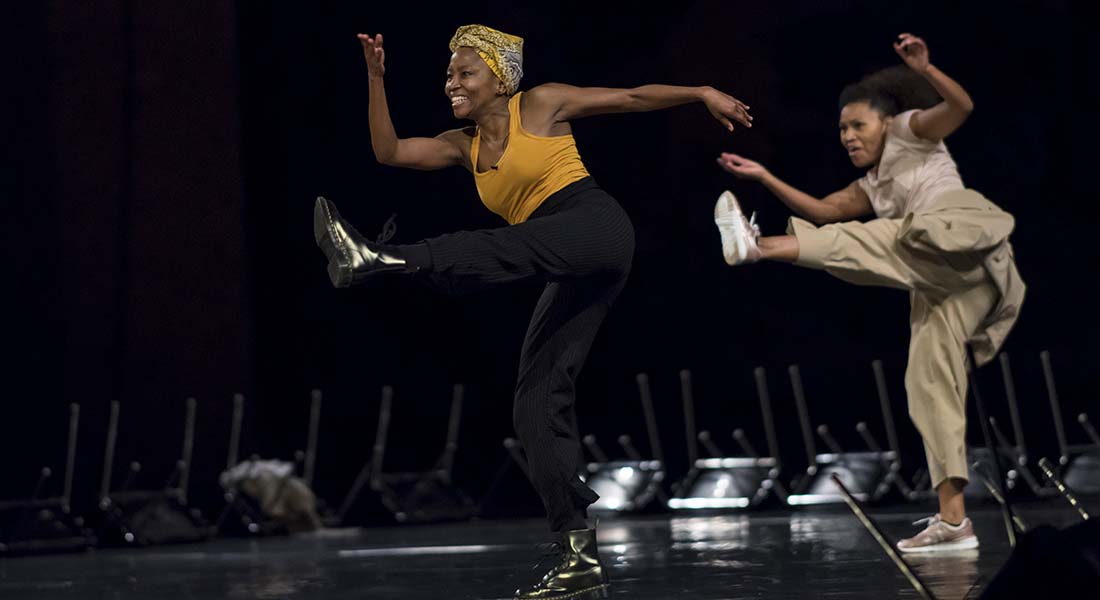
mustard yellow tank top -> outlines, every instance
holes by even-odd
[[[509,138],[503,154],[494,168],[482,173],[477,170],[480,141],[480,128],[473,138],[470,153],[476,185],[482,202],[488,209],[504,218],[510,224],[522,223],[549,197],[569,184],[589,176],[578,152],[572,135],[545,137],[532,134],[522,128],[520,106],[521,93],[516,93],[509,101]]]

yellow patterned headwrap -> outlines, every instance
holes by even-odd
[[[509,94],[514,94],[523,75],[522,60],[523,39],[482,25],[473,24],[459,27],[450,42],[449,47],[452,52],[461,47],[469,47],[475,50],[487,64],[491,70],[505,85]]]

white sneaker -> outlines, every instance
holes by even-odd
[[[941,515],[937,513],[933,516],[914,522],[914,526],[927,523],[927,527],[916,535],[898,542],[897,547],[900,551],[908,553],[921,552],[939,552],[963,550],[977,548],[979,544],[978,539],[974,533],[972,523],[969,518],[965,518],[958,526],[952,526],[942,520]]]
[[[759,228],[755,223],[755,212],[750,219],[746,219],[734,195],[728,189],[720,195],[714,210],[715,222],[720,232],[725,260],[730,266],[752,263],[760,260],[762,254],[757,244],[760,233]]]

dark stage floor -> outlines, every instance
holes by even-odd
[[[223,539],[201,544],[95,551],[86,554],[0,559],[0,598],[48,600],[53,598],[174,600],[179,599],[486,599],[511,598],[511,591],[542,576],[531,568],[539,558],[533,544],[545,541],[543,521],[520,520],[327,531],[307,536],[258,539]],[[655,599],[816,598],[870,599],[916,597],[904,578],[845,507],[793,511],[740,513],[717,516],[661,516],[603,519],[600,524],[601,555],[611,571],[614,597]],[[910,558],[910,563],[941,600],[976,597],[1010,555],[999,511],[991,506],[971,511],[982,547],[959,555]],[[1051,501],[1017,508],[1032,526],[1042,523],[1064,526],[1075,523],[1075,514],[1061,503]],[[888,535],[897,538],[915,531],[910,522],[928,514],[890,510],[871,513]]]

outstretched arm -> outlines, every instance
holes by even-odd
[[[377,160],[383,164],[425,170],[432,170],[465,164],[459,144],[462,136],[459,130],[449,131],[433,138],[418,137],[401,139],[397,137],[390,115],[384,87],[384,59],[383,38],[381,34],[373,36],[358,33],[368,68],[369,92],[368,114],[372,148]]]
[[[922,39],[904,32],[894,44],[894,49],[908,66],[925,78],[942,97],[943,101],[928,109],[918,111],[912,115],[909,125],[916,136],[929,141],[940,141],[959,128],[973,110],[973,102],[968,94],[960,85],[929,62],[929,52],[926,44]]]
[[[746,127],[752,127],[752,118],[748,113],[749,107],[739,100],[709,86],[689,87],[662,85],[646,85],[630,89],[615,88],[578,87],[557,83],[551,83],[535,87],[526,93],[528,100],[541,111],[548,112],[557,123],[600,114],[652,111],[694,102],[703,102],[711,113],[727,130],[734,131],[734,120]]]
[[[869,198],[856,182],[821,199],[812,196],[784,182],[758,163],[732,153],[722,153],[718,159],[718,163],[722,168],[738,177],[760,182],[794,212],[818,225],[836,222],[849,221],[873,213]]]

